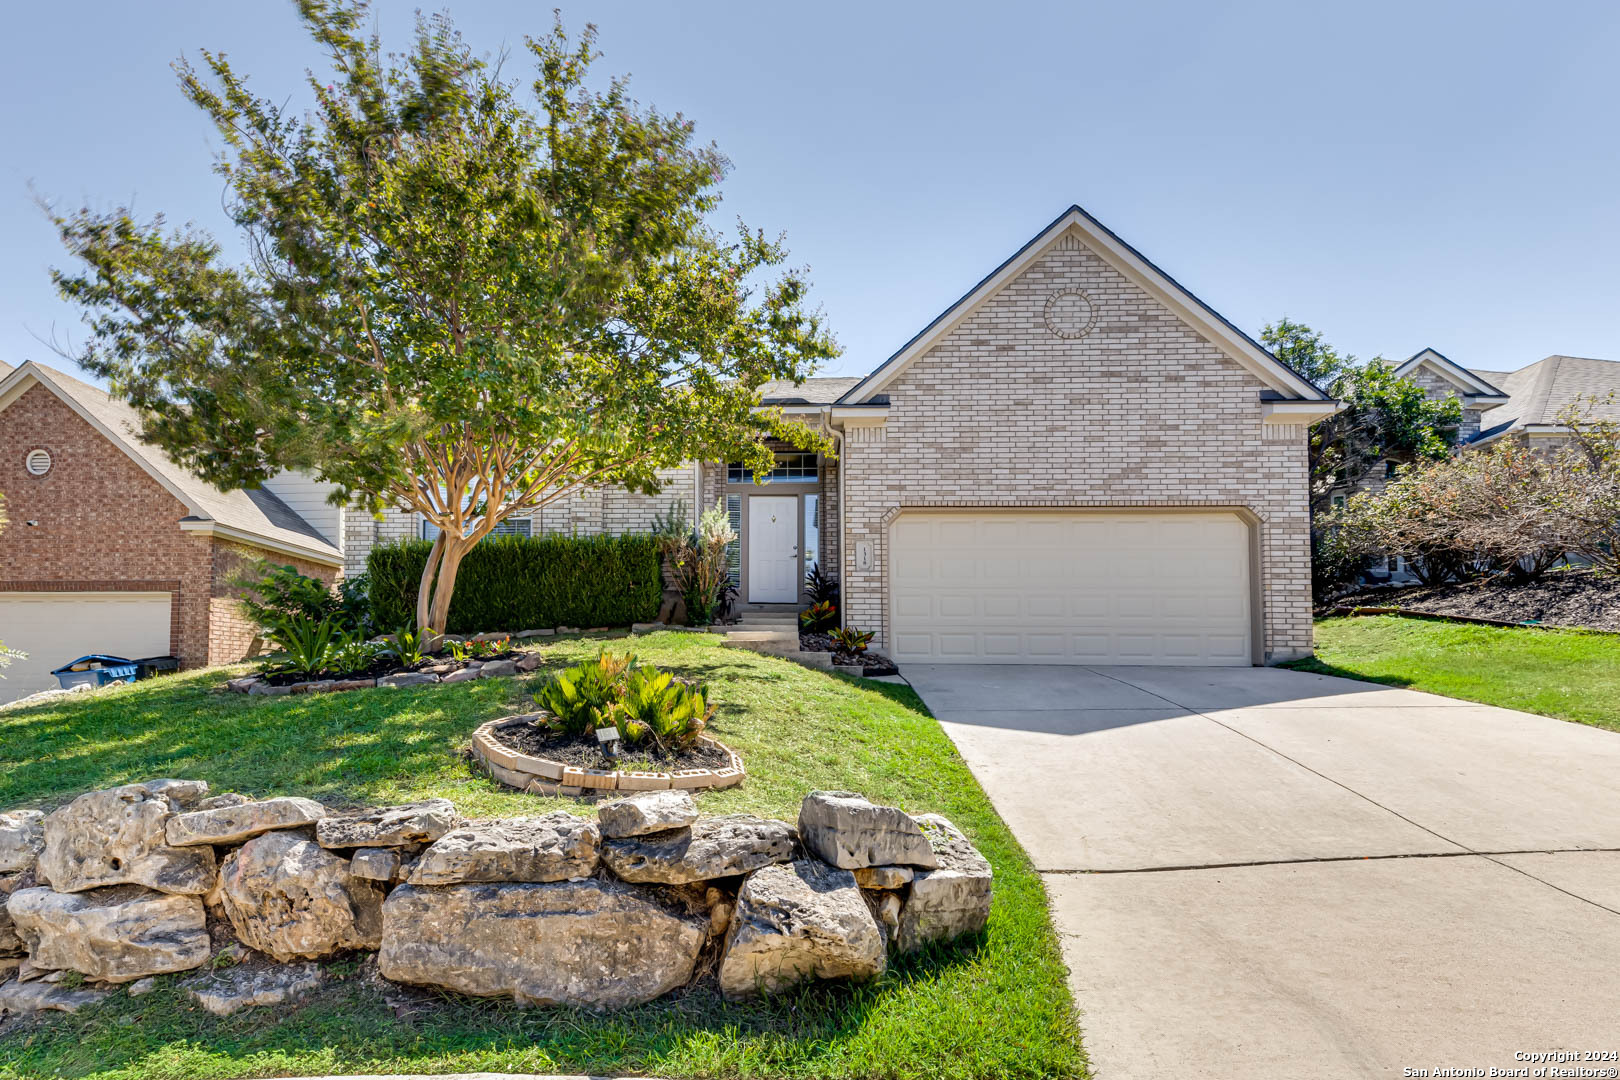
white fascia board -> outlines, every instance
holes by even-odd
[[[1279,425],[1310,425],[1343,411],[1347,406],[1341,401],[1284,401],[1262,403],[1262,417],[1264,422]]]
[[[1326,395],[1266,352],[1076,205],[1052,223],[873,372],[843,396],[841,403],[862,402],[881,391],[912,363],[964,322],[977,308],[1046,253],[1057,239],[1071,229],[1079,233],[1087,247],[1129,280],[1133,281],[1270,388],[1299,399],[1326,400]]]
[[[1481,379],[1470,371],[1431,348],[1426,348],[1396,367],[1394,373],[1398,377],[1405,377],[1425,365],[1443,378],[1467,393],[1485,398],[1501,397],[1499,389]]]
[[[880,406],[831,406],[830,411],[830,418],[833,423],[846,425],[853,424],[857,426],[875,426],[885,424],[889,413],[889,405]]]
[[[182,519],[178,526],[184,531],[202,536],[241,543],[304,559],[308,561],[328,566],[342,566],[345,558],[339,553],[285,542],[255,533],[224,525],[213,519]]]

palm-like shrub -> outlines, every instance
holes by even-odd
[[[626,747],[650,741],[666,752],[690,749],[705,728],[714,711],[703,685],[684,682],[653,666],[638,666],[632,655],[616,656],[603,650],[596,660],[585,662],[553,676],[536,694],[536,701],[548,715],[541,726],[557,733],[583,737],[599,727],[614,726]]]
[[[610,722],[609,707],[621,697],[626,674],[633,668],[635,661],[632,655],[617,656],[603,650],[595,660],[582,663],[552,676],[536,694],[536,702],[552,717],[545,726],[557,732],[572,735],[587,735],[600,723]]]
[[[356,637],[345,633],[332,617],[317,620],[301,615],[293,615],[275,619],[266,629],[267,638],[280,650],[279,664],[286,670],[305,675],[313,675],[329,666],[334,653],[353,646]]]

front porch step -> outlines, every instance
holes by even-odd
[[[832,655],[826,652],[802,651],[797,648],[796,642],[791,646],[774,647],[768,644],[756,642],[734,641],[729,638],[724,642],[725,647],[742,649],[764,655],[788,660],[811,668],[830,671],[832,667]]]

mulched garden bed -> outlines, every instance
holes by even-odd
[[[528,654],[520,650],[511,649],[498,653],[478,656],[467,661],[458,661],[447,655],[431,655],[412,665],[402,666],[391,657],[380,657],[363,670],[340,672],[323,671],[317,675],[290,671],[274,672],[261,676],[261,680],[273,686],[291,685],[318,679],[343,680],[375,679],[398,674],[426,672],[443,676],[465,668],[471,663],[481,664],[499,660],[516,660]]]
[[[888,657],[870,650],[860,653],[854,653],[836,647],[829,634],[800,631],[800,650],[810,652],[832,652],[834,665],[843,666],[862,666],[864,677],[872,677],[898,674],[898,668]]]
[[[527,722],[494,727],[489,734],[501,745],[515,752],[551,760],[579,769],[658,771],[664,772],[687,769],[724,769],[731,763],[725,750],[712,745],[698,744],[685,751],[666,753],[650,742],[628,750],[616,758],[609,758],[594,735],[582,736],[552,733]]]
[[[1491,580],[1433,586],[1381,586],[1364,589],[1334,600],[1334,606],[1369,607],[1397,607],[1411,611],[1517,623],[1530,622],[1550,626],[1620,631],[1620,576],[1600,576],[1586,569],[1549,572],[1536,581],[1519,585]]]

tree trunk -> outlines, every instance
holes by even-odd
[[[428,617],[428,624],[434,632],[435,638],[442,636],[447,629],[449,608],[460,563],[474,542],[461,538],[450,541],[445,545],[438,570],[437,579],[433,589],[432,601]]]
[[[416,629],[420,632],[428,628],[434,582],[445,545],[447,533],[441,530],[427,556],[419,583],[416,613]]]

